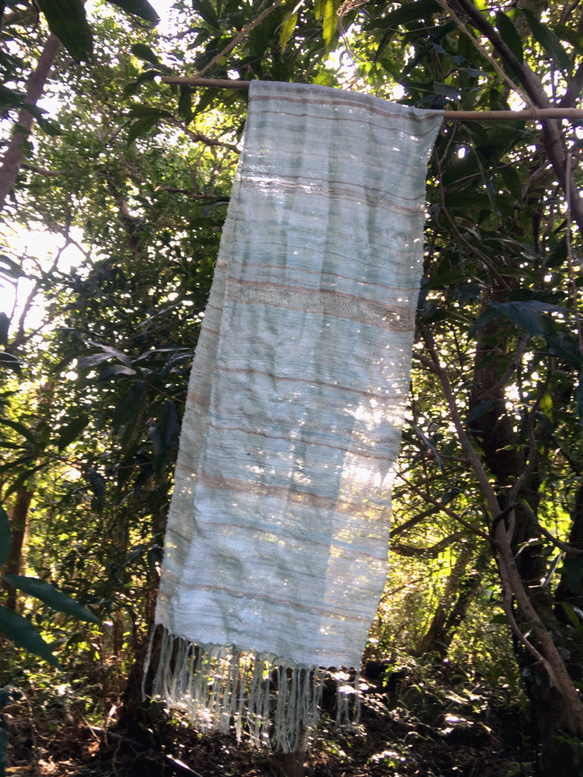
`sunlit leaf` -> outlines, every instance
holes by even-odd
[[[294,31],[298,18],[298,14],[294,13],[289,16],[282,25],[280,30],[280,34],[279,41],[282,53],[284,51]]]
[[[59,591],[50,584],[39,579],[18,575],[6,575],[2,578],[11,585],[27,594],[40,600],[55,610],[75,617],[76,619],[101,625],[101,621],[92,613],[69,596]]]
[[[336,37],[338,29],[338,17],[337,13],[341,0],[324,0],[323,23],[323,36],[326,52],[330,50],[332,43]]]
[[[33,432],[29,429],[22,423],[5,418],[0,418],[0,424],[7,426],[15,431],[26,439],[33,445],[37,445],[37,440]]]

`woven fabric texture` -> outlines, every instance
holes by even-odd
[[[357,667],[385,581],[392,483],[408,389],[415,312],[422,269],[426,165],[442,118],[441,113],[404,107],[369,96],[315,86],[252,81],[243,151],[236,175],[211,292],[194,361],[180,443],[175,489],[169,517],[156,620],[170,634],[199,645],[230,646],[311,667]]]

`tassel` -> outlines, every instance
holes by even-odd
[[[233,729],[239,742],[245,727],[255,747],[267,747],[285,753],[306,749],[312,730],[318,721],[325,678],[330,676],[337,684],[337,725],[354,722],[358,715],[358,673],[350,683],[350,675],[344,671],[330,673],[318,667],[300,665],[271,653],[242,650],[229,645],[198,644],[172,634],[164,629],[153,686],[152,697],[164,700],[169,706],[184,710],[195,726],[204,733],[216,732],[227,733]],[[153,655],[153,632],[145,662],[142,694],[145,698],[145,680]]]

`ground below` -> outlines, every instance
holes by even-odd
[[[437,676],[429,687],[404,668],[390,672],[378,671],[375,678],[365,677],[362,686],[361,718],[358,727],[337,731],[329,720],[333,710],[325,710],[302,769],[307,777],[415,777],[526,777],[533,774],[532,752],[524,716],[519,707],[480,684],[456,683]],[[13,777],[226,777],[284,777],[290,770],[277,756],[256,750],[244,741],[238,745],[233,736],[200,736],[177,713],[169,713],[156,704],[123,722],[119,718],[115,703],[100,726],[90,720],[74,699],[28,693],[1,710],[0,725],[10,734],[5,775]]]

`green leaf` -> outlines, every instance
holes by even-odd
[[[89,345],[94,346],[98,348],[106,354],[116,358],[121,362],[127,366],[131,366],[131,361],[129,357],[124,353],[118,349],[95,341],[87,341]]]
[[[526,18],[536,41],[540,44],[543,49],[551,58],[559,70],[565,74],[570,74],[572,68],[570,58],[554,32],[548,27],[540,22],[532,12],[525,8],[520,10]]]
[[[457,87],[451,86],[441,82],[437,82],[433,81],[433,92],[438,95],[445,96],[455,100],[458,100],[460,97],[460,91]]]
[[[213,88],[209,88],[200,96],[197,104],[195,114],[201,113],[213,104],[216,98],[220,95],[220,90]]]
[[[117,431],[123,426],[130,424],[139,416],[147,391],[147,387],[145,381],[137,381],[126,393],[120,401],[114,412],[112,422],[113,429]]]
[[[280,30],[279,41],[282,54],[283,53],[293,33],[297,23],[298,15],[297,13],[292,13],[283,23]]]
[[[563,562],[562,573],[564,579],[570,592],[578,595],[583,589],[583,558],[579,557],[566,556]]]
[[[523,63],[523,51],[521,38],[511,18],[501,11],[496,12],[496,25],[503,40],[521,64]]]
[[[208,25],[217,30],[220,28],[216,13],[211,3],[207,0],[192,0],[192,6],[195,11]]]
[[[128,146],[130,145],[137,139],[147,135],[158,125],[160,117],[159,115],[139,119],[132,124],[128,132],[127,139]]]
[[[12,354],[11,354],[4,351],[0,353],[0,367],[3,367],[7,369],[11,369],[18,373],[20,372],[21,365],[22,363],[20,359]]]
[[[130,112],[130,116],[137,118],[172,118],[172,113],[166,110],[142,104],[136,104],[131,107]],[[101,346],[99,347],[105,348],[105,346]]]
[[[121,364],[115,364],[111,365],[106,365],[100,372],[98,376],[98,382],[102,382],[102,381],[118,375],[126,375],[131,376],[136,375],[136,371],[133,369]]]
[[[2,568],[8,557],[12,541],[11,528],[10,521],[6,512],[0,504],[0,568]]]
[[[25,94],[8,88],[0,84],[0,106],[5,107],[14,107],[21,108]]]
[[[139,17],[154,24],[158,23],[160,19],[157,13],[147,0],[108,0],[106,1],[120,8],[128,13]]]
[[[192,92],[190,88],[186,86],[180,86],[180,95],[178,105],[178,112],[180,117],[185,123],[187,125],[193,120],[192,101]]]
[[[4,499],[8,499],[12,494],[17,492],[21,487],[25,485],[30,478],[39,470],[46,466],[46,462],[43,461],[42,463],[23,472],[16,479],[4,493]]]
[[[101,621],[92,613],[83,606],[67,595],[59,591],[52,585],[44,581],[34,578],[18,575],[6,575],[2,578],[11,585],[27,594],[40,600],[55,610],[72,616],[80,620],[101,625]]]
[[[577,390],[577,411],[579,419],[583,426],[583,371],[581,371],[579,375],[579,380]]]
[[[156,465],[156,469],[158,473],[161,471],[164,461],[164,456],[167,450],[170,446],[177,438],[180,427],[179,418],[174,401],[168,400],[164,404],[157,425],[150,433],[150,437],[153,443],[153,454]]]
[[[57,443],[58,449],[60,451],[64,450],[69,444],[78,438],[80,434],[87,425],[89,421],[89,417],[84,413],[73,420],[61,430]]]
[[[43,13],[50,29],[59,39],[72,57],[78,62],[88,59],[92,55],[93,46],[91,29],[87,21],[83,0],[38,0],[38,6]]]
[[[0,258],[0,269],[3,274],[15,279],[23,277],[26,275],[18,263],[1,253]]]
[[[326,53],[330,51],[332,44],[336,37],[338,29],[338,17],[337,13],[341,0],[325,0],[324,4],[323,23],[323,36]]]
[[[132,45],[131,50],[132,54],[138,58],[145,61],[155,65],[159,65],[159,60],[155,53],[147,46],[144,44],[139,43]]]
[[[560,40],[564,40],[571,44],[576,54],[583,55],[583,35],[575,29],[573,29],[563,25],[556,25],[553,29],[555,33]]]
[[[561,606],[571,622],[571,623],[577,630],[581,630],[582,626],[581,620],[578,617],[572,606],[565,601],[560,602]]]
[[[10,320],[8,316],[4,312],[0,312],[0,345],[6,345],[8,340],[8,335]]]
[[[406,2],[398,9],[388,14],[382,19],[373,21],[370,26],[376,29],[395,28],[400,25],[423,20],[428,16],[442,11],[441,6],[434,0],[419,0],[419,2],[410,3]]]
[[[37,445],[37,441],[32,431],[25,426],[19,422],[14,421],[4,418],[0,418],[0,424],[7,426],[17,432],[22,436],[26,438],[32,445]]]
[[[467,424],[472,422],[483,415],[488,412],[493,405],[494,404],[493,400],[485,400],[476,404],[468,414],[467,419]]]
[[[43,659],[53,666],[60,669],[60,666],[50,647],[28,620],[19,614],[5,607],[0,605],[0,632],[13,642],[18,646],[25,649]]]
[[[506,303],[490,302],[490,306],[508,317],[519,327],[532,336],[537,336],[544,335],[548,328],[544,319],[538,314],[537,310],[533,310],[528,302],[510,302]]]
[[[82,371],[94,367],[108,360],[108,359],[112,357],[108,354],[102,353],[94,354],[78,359],[77,366],[77,370]]]
[[[411,421],[406,422],[412,427],[418,437],[422,442],[433,454],[436,460],[438,466],[443,475],[444,472],[443,462],[440,457],[436,447],[432,440],[429,439],[420,428]]]

